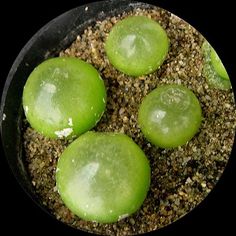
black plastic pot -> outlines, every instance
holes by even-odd
[[[88,9],[83,6],[73,9],[65,13],[51,21],[36,33],[25,46],[20,53],[13,64],[6,81],[3,91],[1,105],[0,117],[5,119],[1,121],[1,134],[4,151],[6,158],[13,173],[21,186],[34,202],[42,208],[46,212],[50,214],[46,208],[42,205],[41,205],[32,185],[24,165],[24,155],[22,149],[22,142],[21,129],[23,113],[22,106],[22,97],[23,87],[29,74],[37,65],[47,58],[57,56],[60,51],[70,45],[75,39],[78,34],[82,33],[85,28],[99,20],[101,20],[110,15],[121,13],[125,11],[129,11],[138,6],[143,7],[148,7],[148,4],[125,0],[118,1],[103,1],[87,4]]]

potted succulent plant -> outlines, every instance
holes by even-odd
[[[167,226],[180,218],[198,205],[214,187],[226,166],[233,144],[235,124],[235,107],[230,81],[226,72],[217,55],[202,35],[184,21],[164,10],[155,6],[131,1],[103,1],[98,3],[89,4],[69,11],[48,24],[31,39],[18,56],[7,79],[2,98],[1,111],[2,120],[1,127],[3,144],[8,161],[15,175],[27,193],[46,211],[59,220],[77,229],[99,234],[126,234],[145,233]],[[76,81],[81,72],[83,80]],[[95,133],[86,132],[92,129]],[[57,84],[59,79],[63,84]],[[87,179],[93,179],[92,184]],[[94,196],[89,200],[92,192]]]

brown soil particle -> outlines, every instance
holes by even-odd
[[[108,95],[106,112],[94,130],[101,131],[121,132],[130,136],[144,151],[149,159],[152,172],[150,191],[141,209],[133,215],[114,224],[101,224],[83,221],[71,213],[63,204],[57,191],[55,181],[56,164],[58,158],[70,141],[60,140],[50,140],[37,133],[26,125],[24,136],[24,145],[29,173],[32,179],[32,183],[41,200],[58,219],[76,228],[99,234],[112,235],[130,235],[148,232],[166,226],[187,213],[202,201],[212,189],[220,177],[227,163],[232,148],[236,125],[235,106],[232,90],[224,91],[209,88],[202,74],[203,62],[201,48],[204,38],[188,24],[170,13],[158,8],[146,10],[137,9],[133,12],[126,13],[120,16],[116,16],[97,22],[95,26],[88,27],[83,34],[78,36],[75,42],[65,51],[61,52],[60,56],[69,56],[78,57],[92,64],[99,70],[107,88]],[[152,146],[144,137],[137,124],[137,115],[139,106],[142,100],[148,93],[161,84],[173,84],[183,84],[192,90],[200,100],[204,118],[200,131],[195,137],[184,146],[173,149],[162,149]],[[109,63],[104,51],[104,42],[113,25],[122,18],[133,14],[147,16],[159,22],[166,31],[170,40],[170,49],[167,58],[158,71],[150,75],[133,78],[120,73]]]

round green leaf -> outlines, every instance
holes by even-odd
[[[138,121],[141,129],[145,136],[150,142],[159,147],[166,148],[170,148],[175,147],[186,144],[198,131],[201,123],[202,118],[202,114],[200,105],[198,100],[194,94],[187,88],[181,85],[165,85],[157,88],[145,97],[140,107]]]
[[[130,75],[134,76],[138,76],[150,73],[158,69],[165,59],[167,55],[169,46],[169,41],[166,33],[164,29],[155,21],[144,16],[133,16],[123,19],[115,25],[112,29],[107,39],[105,46],[105,50],[110,62],[115,68],[124,73]]]
[[[94,127],[101,117],[105,109],[106,99],[106,92],[104,83],[96,69],[88,63],[76,58],[52,58],[54,59],[49,59],[38,65],[30,75],[25,85],[23,93],[23,105],[26,117],[29,122],[34,129],[48,137],[53,138],[59,138],[68,137],[81,134],[89,130]]]
[[[85,220],[107,223],[115,222],[128,216],[138,210],[145,199],[150,183],[150,169],[148,161],[142,150],[127,136],[123,134],[103,133],[87,132],[74,141],[63,153],[58,161],[56,177],[57,186],[60,196],[68,208],[75,214]]]
[[[211,47],[211,62],[215,70],[218,74],[218,75],[227,80],[229,80],[229,77],[225,68],[223,64],[218,55],[214,49],[214,48]]]

